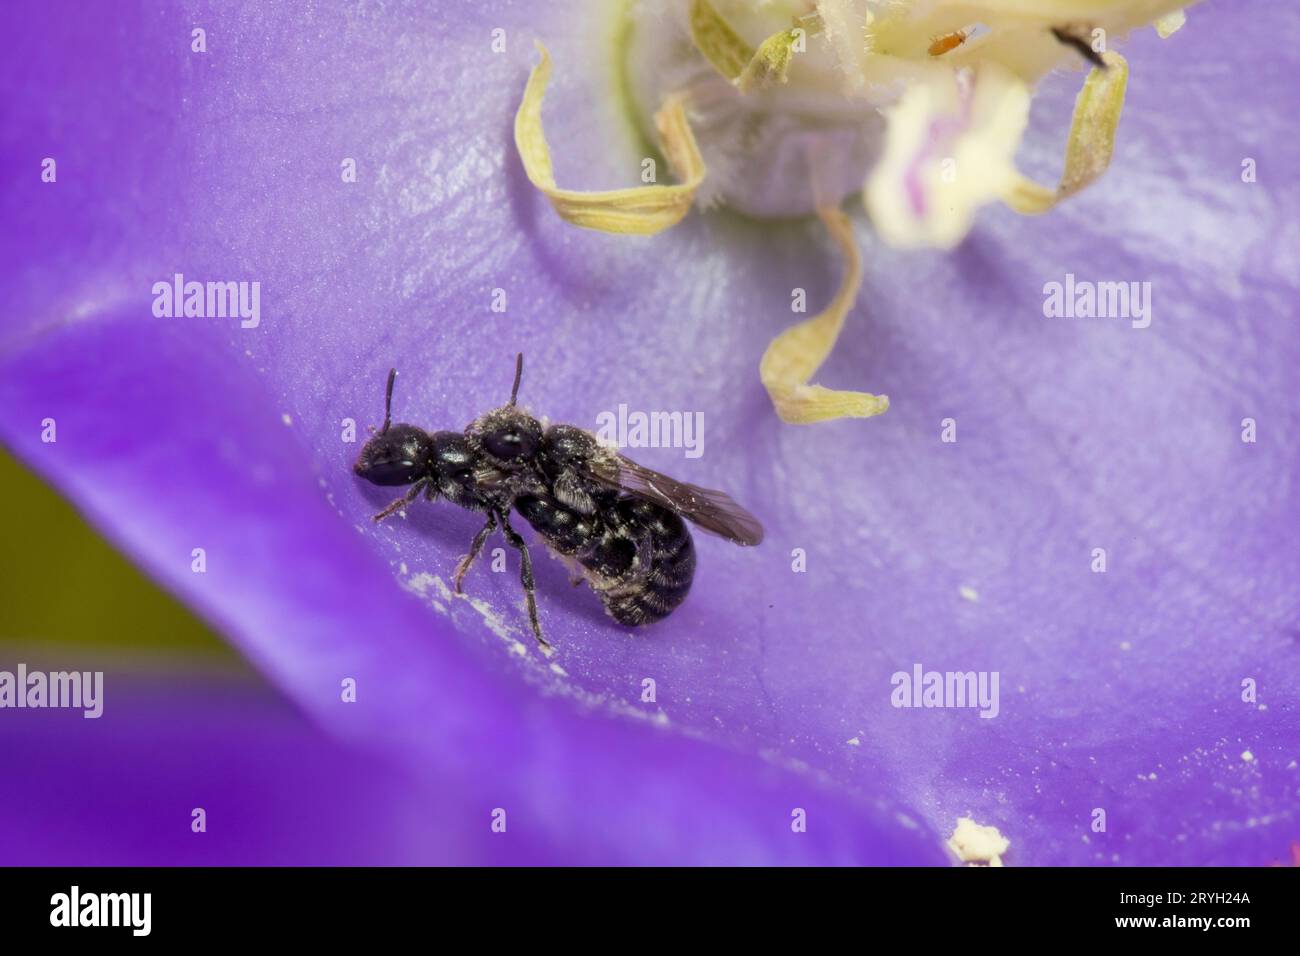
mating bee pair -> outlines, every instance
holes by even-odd
[[[411,486],[407,493],[373,517],[378,522],[424,495],[430,502],[441,497],[461,507],[486,514],[486,521],[455,570],[456,593],[489,535],[498,528],[519,554],[531,628],[537,640],[546,646],[538,618],[532,564],[527,545],[508,520],[512,509],[524,517],[551,550],[575,563],[614,619],[630,627],[652,623],[669,615],[688,596],[695,570],[694,544],[686,521],[741,545],[758,545],[764,536],[760,522],[725,493],[683,483],[643,467],[601,443],[588,431],[564,423],[547,427],[516,405],[524,361],[519,353],[509,403],[480,416],[463,431],[427,432],[413,425],[391,422],[391,406],[396,370],[388,372],[384,426],[364,445],[353,471],[378,486]]]

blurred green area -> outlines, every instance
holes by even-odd
[[[0,448],[0,497],[5,533],[0,540],[0,647],[40,647],[55,654],[60,644],[134,656],[192,656],[196,663],[245,670],[242,659],[215,633],[173,597],[158,587],[101,537],[65,500]]]

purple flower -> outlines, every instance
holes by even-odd
[[[124,825],[138,842],[59,850],[49,862],[672,862],[941,863],[960,816],[1009,838],[1006,864],[1270,863],[1300,834],[1300,649],[1296,388],[1297,148],[1288,130],[1298,14],[1198,5],[1174,41],[1139,32],[1124,50],[1133,70],[1113,164],[1102,183],[1042,219],[987,208],[956,252],[896,251],[861,229],[863,292],[821,377],[889,392],[889,415],[796,428],[778,421],[754,371],[768,342],[788,325],[792,288],[828,302],[840,280],[816,221],[760,223],[722,212],[694,213],[666,234],[632,239],[576,230],[556,216],[520,168],[511,127],[540,36],[558,65],[545,101],[558,181],[613,188],[632,181],[644,152],[608,80],[614,19],[601,4],[328,11],[221,5],[176,9],[31,5],[9,13],[2,61],[6,316],[0,329],[0,437],[153,577],[217,627],[313,721],[241,713],[240,700],[206,686],[184,696],[108,684],[104,721],[0,721],[6,744],[28,753],[32,775],[0,787],[8,862],[43,861],[41,834],[63,824],[40,802],[110,750],[132,773],[99,770],[102,800],[60,803],[93,835]],[[629,633],[534,542],[543,625],[557,652],[543,656],[529,638],[513,553],[499,574],[486,552],[458,600],[444,589],[480,518],[423,501],[382,526],[367,520],[393,497],[351,473],[367,425],[380,424],[386,370],[399,367],[394,418],[454,430],[506,399],[518,350],[528,358],[519,400],[539,414],[588,427],[619,406],[704,413],[704,455],[665,448],[628,451],[645,465],[730,493],[764,520],[768,540],[753,550],[697,535],[700,566],[689,600],[661,625]],[[1048,284],[1148,281],[1152,323],[1045,315]],[[997,711],[899,706],[898,677],[915,670],[999,675]],[[257,310],[223,317],[156,315],[157,291],[184,282],[258,282]],[[1050,181],[1078,76],[1050,77],[1039,93],[1021,157]],[[207,800],[258,848],[192,849],[187,815]],[[319,846],[298,814],[314,795],[330,842]],[[147,782],[169,799],[140,804]]]

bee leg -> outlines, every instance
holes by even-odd
[[[543,647],[550,647],[549,643],[542,637],[535,597],[535,584],[531,559],[526,543],[510,525],[506,513],[501,513],[500,518],[502,531],[508,543],[520,552],[521,564],[521,582],[525,592],[531,628],[536,639]]]
[[[417,481],[406,495],[394,502],[372,517],[372,521],[379,522],[405,507],[415,500],[424,489],[424,481]]]
[[[462,593],[462,580],[479,554],[487,538],[497,525],[497,520],[495,514],[489,511],[487,521],[473,539],[468,553],[462,557],[456,568],[454,578],[454,589],[457,594]]]

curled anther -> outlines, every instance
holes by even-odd
[[[1128,76],[1128,63],[1118,53],[1110,52],[1103,55],[1107,68],[1093,68],[1076,99],[1062,177],[1055,189],[1043,186],[1018,173],[1002,197],[1004,202],[1018,213],[1034,215],[1046,212],[1066,198],[1078,192],[1099,178],[1108,167],[1113,153],[1115,136],[1122,111]]]
[[[686,116],[684,96],[670,96],[654,118],[668,162],[681,182],[673,185],[653,185],[606,191],[582,191],[559,188],[555,179],[550,153],[541,118],[541,106],[552,68],[548,50],[539,42],[535,43],[541,58],[529,77],[515,121],[514,131],[516,147],[530,182],[546,196],[561,217],[574,225],[608,233],[645,235],[657,233],[677,224],[689,211],[705,174],[705,165]]]
[[[691,37],[697,49],[720,74],[735,85],[740,92],[745,93],[773,82],[785,83],[790,64],[801,40],[823,29],[819,14],[796,19],[794,27],[772,34],[754,49],[736,32],[707,0],[692,0],[689,18]]]
[[[864,418],[881,414],[889,408],[889,398],[862,392],[834,390],[808,382],[833,350],[847,315],[855,303],[862,282],[862,263],[849,218],[841,209],[826,206],[818,209],[818,214],[836,242],[845,261],[845,272],[838,290],[830,305],[819,314],[786,330],[769,343],[760,363],[760,377],[780,418],[787,423],[804,424],[849,417]]]

